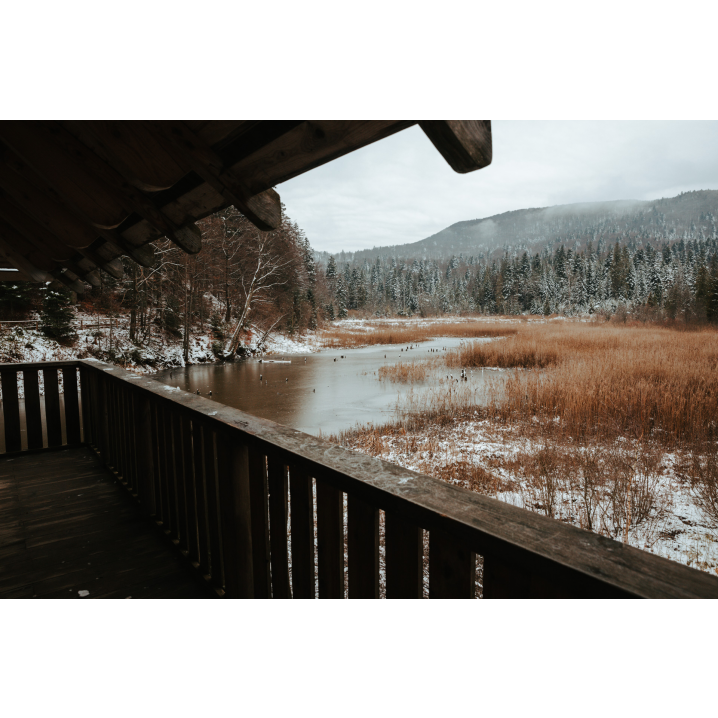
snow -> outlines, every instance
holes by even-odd
[[[4,322],[0,324],[0,363],[34,363],[48,361],[67,361],[75,359],[116,364],[122,368],[138,374],[150,374],[167,368],[216,362],[217,358],[211,349],[215,341],[208,324],[203,330],[196,325],[190,338],[188,360],[184,361],[182,337],[171,337],[167,334],[155,332],[139,346],[129,339],[129,317],[125,315],[112,319],[112,335],[110,340],[109,318],[86,314],[78,310],[75,317],[77,338],[71,345],[64,345],[44,335],[39,329],[39,321],[21,323]],[[248,333],[244,348],[251,354],[274,355],[307,354],[321,350],[315,332],[308,332],[302,336],[289,337],[276,332],[268,337],[262,347],[256,345],[262,333],[256,331]],[[20,398],[24,397],[23,376],[19,376]],[[40,392],[45,393],[42,371],[40,377]],[[62,376],[60,372],[60,390],[62,393]]]
[[[417,433],[398,433],[389,429],[373,435],[371,441],[363,441],[361,431],[344,438],[344,443],[348,448],[372,455],[411,470],[431,475],[451,483],[470,488],[464,481],[442,477],[442,471],[450,475],[452,467],[463,462],[482,469],[498,479],[498,485],[507,488],[488,494],[504,502],[533,511],[537,510],[531,491],[526,489],[525,477],[515,469],[517,455],[537,451],[539,442],[521,436],[515,429],[495,425],[488,420],[455,420],[449,427],[432,425]],[[667,507],[667,512],[653,515],[636,529],[629,529],[627,544],[702,570],[718,575],[718,527],[707,521],[693,501],[689,489],[680,479],[677,471],[682,457],[676,453],[662,452],[655,490],[660,502]],[[575,494],[564,491],[557,494],[555,519],[580,526],[572,501],[577,501]],[[629,454],[637,449],[635,443],[625,438],[618,443]]]

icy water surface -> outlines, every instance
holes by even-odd
[[[317,354],[276,356],[265,359],[288,359],[290,364],[259,363],[258,358],[218,365],[197,365],[157,373],[155,379],[194,393],[198,388],[205,397],[211,389],[213,400],[314,435],[332,434],[366,423],[382,424],[393,417],[398,397],[418,388],[430,386],[436,379],[409,385],[378,380],[376,373],[381,366],[402,361],[419,360],[438,356],[428,350],[456,349],[463,340],[456,338],[441,338],[414,345],[410,350],[400,345],[376,346],[357,349],[325,350]],[[482,372],[474,370],[469,381],[475,388],[484,381]]]

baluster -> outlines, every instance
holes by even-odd
[[[314,504],[312,490],[312,479],[302,470],[292,465],[290,469],[291,538],[292,558],[292,580],[293,594],[295,598],[315,598],[314,522]]]
[[[396,598],[401,599],[412,599],[423,598],[423,542],[422,529],[391,512],[386,512],[385,517],[386,590],[388,599]]]
[[[159,493],[157,502],[157,506],[163,530],[169,532],[170,519],[169,514],[168,487],[168,480],[169,471],[167,463],[168,458],[167,443],[167,435],[165,429],[165,411],[164,402],[161,401],[156,404],[156,421],[158,456],[158,475]]]
[[[182,459],[184,470],[186,504],[187,526],[187,549],[190,560],[199,564],[199,554],[197,508],[195,481],[195,468],[193,456],[191,419],[183,412],[180,418],[181,426],[181,445],[183,454]]]
[[[127,451],[127,471],[132,490],[134,496],[139,499],[139,494],[138,477],[136,459],[136,425],[134,419],[135,414],[134,407],[135,394],[133,390],[125,385],[123,385],[123,392],[125,400],[125,419]]]
[[[347,548],[348,552],[348,598],[379,598],[379,513],[378,509],[349,493],[348,498]]]
[[[57,368],[44,368],[43,373],[44,381],[46,421],[48,441],[48,447],[56,447],[62,445],[62,436],[58,380],[58,372]]]
[[[185,472],[184,453],[182,447],[181,418],[180,412],[175,410],[171,414],[172,427],[174,450],[174,458],[177,516],[177,538],[179,542],[180,549],[184,551],[188,551],[188,541],[187,539],[188,531]]]
[[[207,514],[207,505],[204,470],[204,441],[201,423],[193,418],[192,423],[193,453],[195,485],[195,494],[197,505],[198,542],[199,552],[199,562],[202,573],[207,577],[210,573],[209,550],[209,538]]]
[[[156,446],[154,439],[156,433],[153,429],[152,410],[150,400],[141,394],[137,394],[134,410],[136,438],[136,460],[138,484],[138,494],[142,511],[147,517],[152,516],[156,514],[155,495],[155,486],[154,477],[156,464],[154,447]]]
[[[70,367],[63,367],[62,371],[63,375],[65,419],[67,442],[68,446],[79,446],[81,441],[77,377],[77,369],[74,365]]]
[[[431,529],[429,539],[429,598],[475,598],[475,585],[476,565],[475,554],[469,550],[465,543],[442,531]]]
[[[25,410],[27,433],[28,448],[30,450],[43,448],[43,438],[38,370],[35,368],[23,370],[25,398]]]
[[[210,575],[215,586],[222,588],[224,584],[223,579],[221,546],[221,533],[216,472],[216,459],[215,438],[213,430],[208,424],[203,427],[204,445],[205,488],[206,490],[210,559]]]
[[[255,598],[271,598],[269,537],[268,526],[268,495],[266,465],[265,455],[250,446],[248,454],[252,541],[252,557]]]
[[[128,443],[127,437],[128,429],[126,418],[126,396],[123,384],[117,381],[115,387],[117,406],[118,432],[118,459],[119,471],[127,488],[132,492],[132,480],[129,466]]]
[[[21,433],[18,390],[17,373],[17,369],[2,369],[0,372],[0,378],[2,382],[2,395],[5,441],[5,451],[9,453],[21,451]]]
[[[220,496],[223,558],[225,581],[225,593],[228,598],[250,598],[254,597],[252,566],[251,521],[249,506],[249,479],[248,452],[246,446],[236,444],[236,438],[226,435],[218,436],[217,451],[218,480]]]
[[[291,598],[288,563],[288,537],[287,533],[288,513],[288,491],[287,468],[282,461],[270,456],[268,460],[268,477],[271,561],[272,591],[273,598]]]
[[[93,443],[93,427],[90,404],[90,387],[89,374],[86,367],[80,365],[80,394],[82,442],[88,445]]]
[[[344,598],[344,539],[343,516],[343,495],[341,491],[317,479],[316,483],[317,505],[317,527],[318,569],[319,598]]]

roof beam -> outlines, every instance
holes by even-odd
[[[255,196],[249,195],[244,185],[232,174],[224,171],[226,168],[222,159],[206,142],[196,135],[183,123],[178,120],[148,123],[152,128],[173,145],[190,167],[261,230],[265,231],[276,229],[281,223],[281,201],[278,193],[271,188]]]
[[[420,126],[425,133],[450,166],[458,173],[467,173],[488,166],[492,160],[492,148],[491,121],[486,121],[466,120],[468,121],[419,121]]]
[[[244,186],[246,195],[252,197],[283,182],[344,155],[412,126],[416,121],[305,121],[263,146],[257,148],[225,170]]]
[[[67,201],[74,206],[98,229],[114,229],[134,211],[188,253],[197,253],[201,248],[201,236],[191,229],[178,227],[154,203],[151,198],[132,185],[118,172],[64,128],[55,122],[0,122],[0,137],[24,159]]]

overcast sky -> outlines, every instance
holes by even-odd
[[[417,125],[303,175],[277,187],[291,217],[306,231],[313,248],[332,252],[419,241],[458,221],[486,217],[516,209],[582,202],[624,199],[649,199],[672,196],[693,189],[718,189],[718,122],[590,121],[492,121],[493,163],[487,168],[465,175],[454,173]]]

